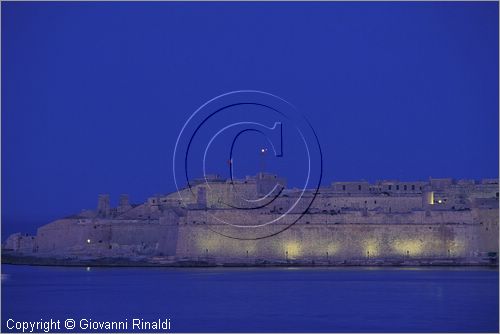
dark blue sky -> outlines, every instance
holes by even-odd
[[[203,103],[221,93],[241,89],[257,89],[277,94],[294,104],[312,124],[322,145],[324,162],[324,184],[333,180],[424,179],[430,177],[481,178],[498,176],[498,3],[205,3],[8,3],[2,2],[2,219],[4,235],[16,231],[34,232],[37,225],[96,205],[98,193],[110,193],[115,203],[119,193],[129,193],[134,202],[144,201],[150,194],[174,191],[171,162],[175,139],[186,118]]]

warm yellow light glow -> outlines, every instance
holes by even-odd
[[[289,259],[293,259],[299,256],[300,255],[301,247],[299,243],[295,241],[290,241],[285,244],[285,252],[287,256]]]
[[[423,242],[417,239],[399,239],[401,240],[396,240],[393,245],[393,249],[399,254],[401,255],[412,256],[416,256],[421,255],[424,251]]]
[[[452,257],[461,256],[465,255],[465,246],[463,242],[458,240],[456,240],[450,243],[449,245],[448,252],[448,256]]]
[[[371,257],[378,256],[379,254],[379,242],[375,239],[368,239],[363,242],[364,252],[366,253],[363,255]]]
[[[335,244],[332,243],[328,245],[327,248],[328,255],[330,256],[334,255],[337,251],[338,250],[338,246]]]
[[[429,192],[427,195],[428,204],[433,205],[434,205],[434,192]]]
[[[220,249],[221,247],[221,242],[217,235],[213,233],[211,233],[203,236],[197,240],[198,251],[203,254],[212,253]]]

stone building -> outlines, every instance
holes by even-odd
[[[97,208],[55,221],[39,228],[35,237],[16,233],[10,236],[2,246],[7,254],[48,259],[111,259],[123,258],[151,263],[179,263],[186,261],[227,264],[297,263],[338,264],[399,264],[403,262],[430,264],[441,263],[468,264],[495,263],[498,250],[498,217],[499,185],[496,179],[474,180],[430,179],[426,181],[404,182],[389,179],[373,183],[364,181],[350,182],[334,182],[329,186],[303,192],[287,188],[286,180],[271,174],[262,173],[242,180],[227,180],[215,175],[194,181],[189,188],[171,194],[151,196],[142,204],[130,204],[128,195],[121,195],[117,208],[111,208],[109,195],[99,195]]]

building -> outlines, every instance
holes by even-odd
[[[130,204],[127,195],[121,195],[118,207],[110,207],[109,195],[99,195],[97,208],[57,220],[38,229],[36,236],[12,234],[3,245],[4,261],[14,262],[21,258],[29,257],[33,263],[84,263],[88,261],[99,261],[103,264],[113,264],[117,259],[154,265],[177,265],[240,264],[249,265],[272,264],[322,265],[363,264],[385,265],[396,264],[497,264],[499,191],[498,180],[470,180],[430,179],[426,181],[404,182],[386,179],[372,184],[366,181],[348,182],[334,182],[330,186],[303,192],[296,189],[288,189],[285,180],[271,174],[260,173],[256,176],[233,181],[213,176],[193,182],[192,187],[166,195],[154,195],[141,204]]]

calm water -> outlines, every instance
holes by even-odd
[[[227,269],[103,268],[73,268],[16,266],[2,265],[2,330],[7,333],[6,320],[12,318],[19,321],[73,318],[77,320],[84,318],[100,321],[121,321],[137,317],[150,320],[171,318],[171,331],[245,332],[280,331],[294,332],[317,331],[348,332],[379,331],[444,332],[498,332],[498,269],[460,268],[360,268],[302,269],[280,268]]]

